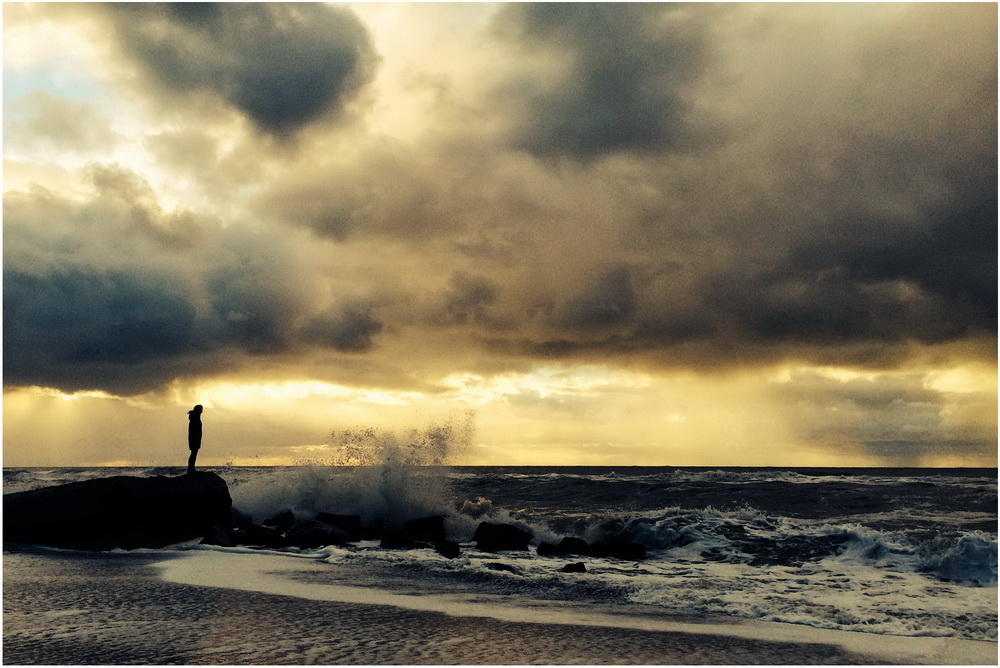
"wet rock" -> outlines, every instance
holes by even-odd
[[[543,541],[539,543],[536,549],[536,553],[540,556],[546,557],[561,556],[556,546],[548,542]]]
[[[434,545],[434,549],[440,554],[445,557],[451,559],[457,558],[461,553],[461,549],[458,543],[446,540],[444,541],[436,542]]]
[[[509,524],[495,524],[483,521],[477,528],[473,537],[479,549],[486,552],[511,551],[526,551],[528,547],[528,542],[531,538],[531,533]]]
[[[340,546],[349,543],[349,537],[344,531],[318,520],[301,520],[293,525],[285,534],[285,541],[287,545],[310,549],[333,545]]]
[[[252,518],[235,507],[231,508],[232,521],[232,525],[237,528],[241,528],[249,526],[253,524]]]
[[[422,541],[415,541],[406,534],[402,532],[393,532],[384,535],[380,541],[380,547],[386,549],[415,549],[428,548],[432,547],[431,543]]]
[[[584,562],[577,562],[564,565],[560,570],[560,572],[569,573],[581,573],[586,572],[586,568]]]
[[[613,539],[609,539],[596,542],[591,547],[591,555],[597,557],[606,557],[624,560],[641,560],[645,559],[646,553],[646,547],[642,544],[625,540]]]
[[[266,519],[261,523],[265,526],[272,527],[282,532],[285,532],[295,524],[296,520],[295,516],[291,510],[286,510],[272,517]]]
[[[73,549],[94,550],[153,548],[204,537],[211,526],[227,529],[232,525],[231,498],[225,481],[215,473],[197,472],[175,477],[158,476],[146,478],[127,476],[114,476],[3,495],[3,536],[5,542],[39,544]]]
[[[591,546],[583,539],[576,537],[567,536],[562,539],[557,546],[557,550],[560,555],[565,556],[573,555],[588,556],[591,554]]]
[[[353,540],[359,540],[365,538],[367,533],[362,524],[360,515],[348,515],[320,512],[315,517],[315,519],[337,528],[343,531]]]
[[[232,535],[236,543],[241,545],[270,548],[277,548],[284,547],[286,542],[282,533],[271,527],[266,527],[252,524],[236,529]]]
[[[200,542],[200,544],[221,546],[228,547],[235,547],[237,544],[233,536],[228,532],[214,525],[209,527],[205,534],[204,538]]]
[[[403,523],[403,533],[414,541],[439,542],[447,540],[445,532],[444,521],[444,517],[439,515],[429,517],[409,520]]]

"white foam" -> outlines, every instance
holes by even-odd
[[[401,594],[376,587],[294,581],[288,576],[308,571],[323,571],[324,567],[314,562],[314,557],[248,553],[244,551],[213,550],[191,552],[157,564],[165,580],[182,584],[233,589],[325,601],[387,606],[459,616],[484,617],[513,622],[632,628],[639,630],[707,634],[776,641],[831,644],[881,660],[914,664],[991,665],[997,662],[997,643],[949,638],[891,636],[817,628],[795,624],[740,620],[730,624],[707,623],[703,624],[677,622],[656,617],[633,615],[614,615],[567,604],[533,601],[531,606],[506,604],[498,597],[483,603],[481,595],[474,601],[470,597],[423,592],[418,596]],[[510,603],[524,602],[518,597]]]

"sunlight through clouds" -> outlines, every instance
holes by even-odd
[[[11,465],[175,461],[185,413],[195,403],[206,405],[206,461],[288,461],[322,449],[333,429],[416,427],[473,410],[477,441],[461,455],[467,463],[549,463],[765,465],[996,465],[996,6],[988,4],[458,3],[4,4],[4,459]]]

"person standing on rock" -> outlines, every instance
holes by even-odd
[[[193,409],[188,412],[189,425],[188,430],[188,440],[190,452],[188,463],[188,474],[195,473],[195,462],[201,445],[202,435],[202,427],[201,416],[203,409],[203,405],[195,405]]]

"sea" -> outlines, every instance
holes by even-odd
[[[461,556],[449,559],[431,549],[382,549],[376,540],[310,550],[207,546],[191,541],[158,551],[166,560],[179,555],[196,556],[200,571],[233,572],[239,559],[266,558],[270,573],[281,569],[290,594],[295,582],[357,584],[374,600],[388,589],[402,601],[446,593],[458,610],[460,598],[525,610],[564,607],[599,609],[623,616],[660,615],[689,620],[730,618],[897,637],[938,637],[997,642],[997,469],[968,468],[524,467],[419,466],[388,462],[367,466],[205,467],[227,481],[235,508],[258,523],[289,509],[301,519],[323,512],[360,515],[365,524],[399,525],[406,520],[442,514],[448,535],[462,546]],[[4,468],[3,494],[112,475],[181,475],[181,467],[92,468]],[[638,561],[575,556],[547,557],[536,554],[537,545],[573,536],[592,542],[623,534],[646,547],[646,558]],[[483,521],[512,524],[532,533],[528,552],[480,553],[471,537]],[[262,589],[249,578],[232,577],[226,586]],[[583,562],[585,572],[565,573],[563,565]],[[284,585],[271,583],[272,593]]]

